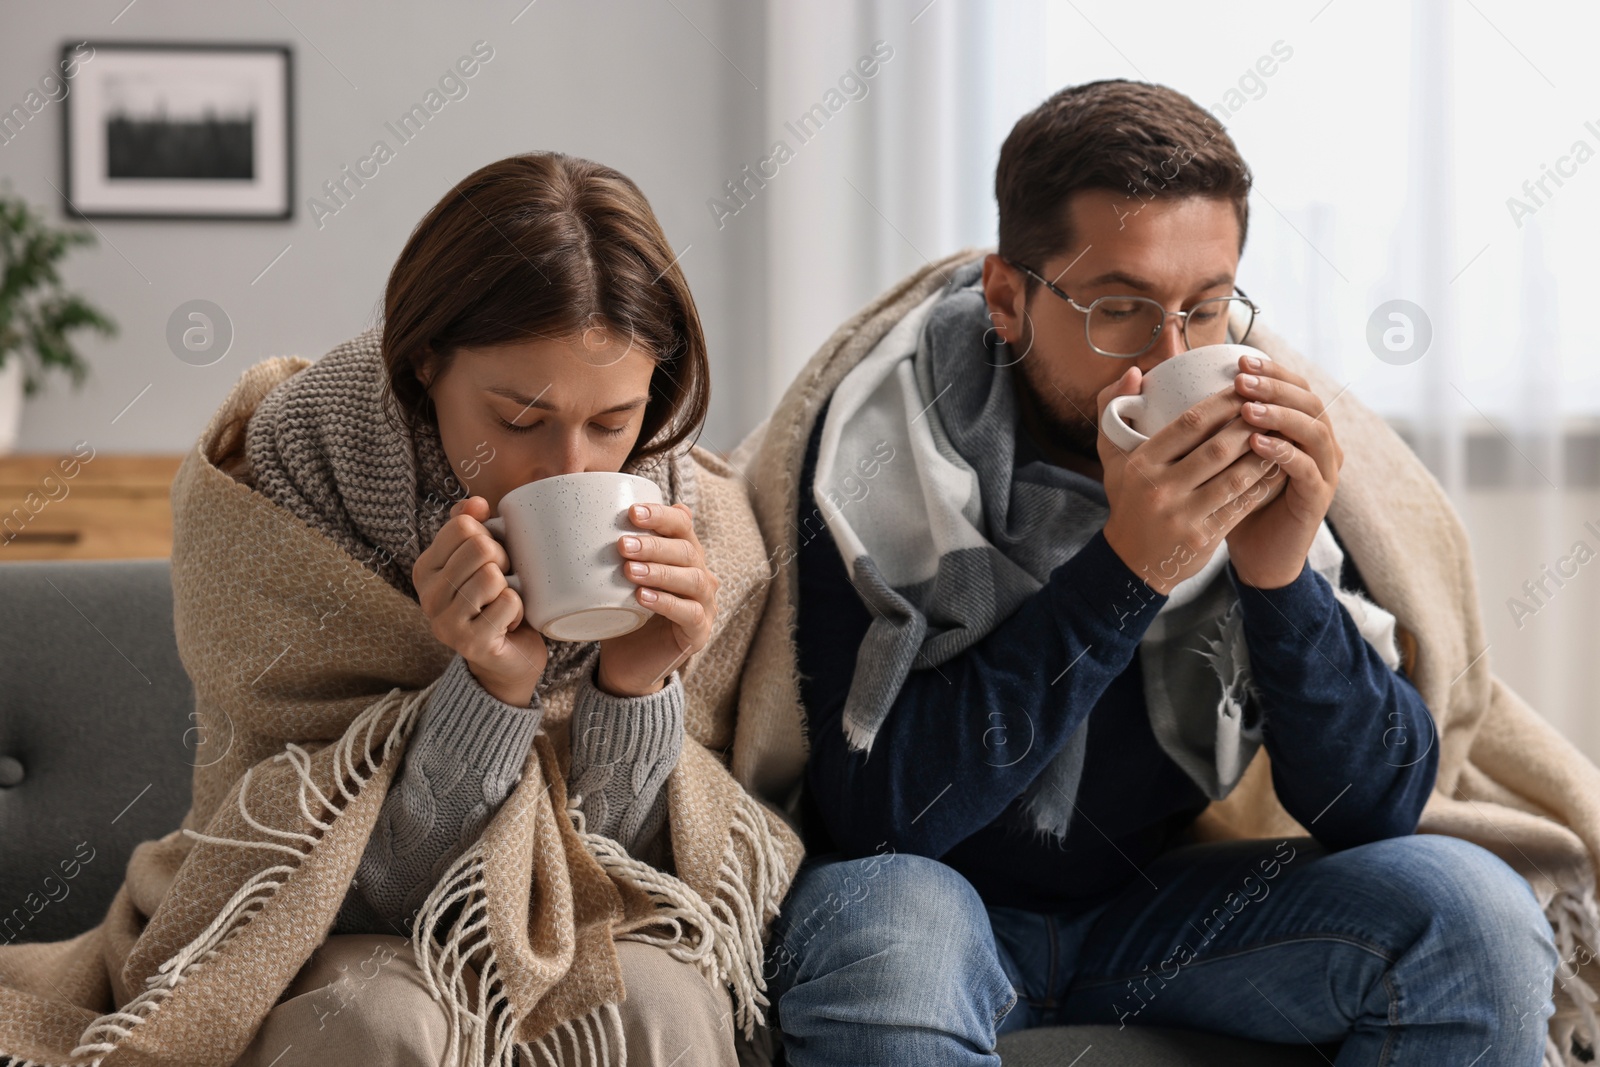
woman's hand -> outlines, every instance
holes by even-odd
[[[475,496],[454,503],[448,519],[413,567],[412,578],[435,637],[462,655],[473,675],[488,692],[508,704],[528,707],[547,663],[548,651],[542,636],[525,622],[523,601],[507,583],[504,571],[511,565],[504,547],[492,537],[483,523],[490,517],[487,499]]]
[[[618,542],[625,574],[638,585],[636,600],[655,615],[643,626],[623,636],[602,641],[596,681],[599,688],[615,696],[642,696],[659,690],[670,672],[705,645],[711,634],[716,611],[716,594],[721,582],[706,568],[703,550],[694,531],[691,511],[686,505],[638,504],[628,510],[633,525],[649,533],[621,535]]]

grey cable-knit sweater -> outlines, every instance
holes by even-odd
[[[543,715],[538,693],[577,678],[579,688],[572,718],[569,793],[578,796],[588,829],[614,838],[636,857],[661,868],[671,863],[664,784],[677,762],[683,741],[684,693],[676,672],[658,693],[638,698],[614,698],[593,687],[598,645],[552,642],[545,673],[528,708],[506,704],[484,690],[460,655],[454,657],[424,708],[333,931],[409,933],[411,917],[444,870],[476,838],[518,779]],[[464,492],[435,433],[412,436],[396,428],[380,348],[381,330],[376,326],[347,341],[264,396],[246,427],[243,461],[231,472],[329,538],[415,601],[411,569]],[[667,463],[628,471],[655,480],[669,502],[683,494],[675,464]]]
[[[450,663],[422,713],[332,932],[336,933],[409,932],[413,917],[449,865],[475,840],[519,778],[542,715],[537,694],[527,709],[505,703],[483,689],[459,654]],[[568,788],[583,813],[587,829],[612,838],[637,858],[665,869],[670,862],[670,836],[665,833],[666,783],[682,748],[684,693],[676,671],[661,690],[645,697],[619,698],[602,692],[587,676],[581,681],[571,720],[571,763]]]

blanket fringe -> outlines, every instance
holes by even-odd
[[[695,964],[702,972],[732,992],[734,1021],[748,1040],[766,1019],[763,932],[769,920],[777,914],[783,895],[783,860],[758,801],[741,793],[731,821],[732,834],[718,871],[715,895],[708,902],[682,880],[632,857],[613,839],[586,831],[577,796],[570,799],[568,810],[585,845],[610,877],[628,882],[645,893],[656,906],[650,927],[619,935],[618,939],[648,943],[667,950],[677,959]],[[742,837],[757,865],[752,890],[745,864],[734,844]],[[651,932],[666,927],[669,934]]]
[[[1563,1018],[1552,1018],[1543,1067],[1576,1067],[1581,1062],[1573,1049],[1575,1037],[1592,1053],[1600,1049],[1600,1022],[1594,1008],[1600,996],[1581,976],[1581,965],[1600,957],[1600,908],[1592,887],[1580,894],[1567,890],[1557,891],[1544,911],[1551,924],[1560,961],[1556,970],[1556,985],[1573,1004],[1576,1013],[1565,1013]]]
[[[459,855],[429,894],[412,925],[412,949],[432,997],[445,1011],[449,1025],[446,1067],[483,1064],[516,1067],[519,1050],[531,1062],[557,1067],[618,1067],[626,1061],[626,1044],[618,1005],[609,1002],[578,1018],[566,1020],[532,1043],[513,1039],[520,1019],[513,1013],[488,932],[484,851],[480,839]],[[569,798],[567,811],[581,840],[609,876],[642,890],[656,906],[649,927],[617,936],[661,947],[732,991],[735,1021],[748,1039],[765,1020],[763,929],[782,904],[784,863],[758,802],[743,794],[733,814],[731,839],[719,869],[715,896],[708,902],[683,881],[629,855],[614,839],[587,831],[577,795]],[[734,841],[744,839],[756,864],[753,892],[746,882],[747,870]],[[452,909],[460,909],[441,938],[438,932]],[[476,996],[468,986],[469,967],[477,971]]]
[[[485,1042],[491,1028],[495,1035],[494,1064],[512,1067],[515,1053],[507,1054],[508,1004],[488,934],[482,844],[475,842],[453,863],[427,897],[414,920],[411,939],[415,958],[434,1000],[444,1008],[449,1029],[447,1067],[466,1062],[477,1064],[485,1063]],[[466,978],[471,957],[481,949],[487,951],[474,1005]],[[461,909],[442,942],[432,934],[450,908],[459,904]]]
[[[318,840],[316,834],[279,830],[262,824],[248,813],[247,801],[254,767],[241,778],[237,806],[247,825],[275,840],[257,841],[217,837],[186,829],[183,834],[199,842],[284,852],[295,862],[274,865],[253,875],[234,894],[205,929],[160,966],[146,981],[146,989],[119,1010],[97,1017],[84,1030],[71,1054],[75,1061],[87,1055],[86,1067],[97,1067],[134,1028],[154,1015],[185,979],[204,965],[234,933],[246,925],[293,873]],[[379,768],[372,760],[377,724],[398,702],[401,714],[382,743],[382,759],[387,761],[397,747],[404,744],[432,686],[408,697],[397,687],[358,714],[335,747],[336,784],[346,803],[358,795],[344,784],[347,776],[359,791]],[[321,833],[333,825],[311,814],[307,794],[313,795],[321,808],[334,817],[344,810],[318,788],[310,773],[311,755],[291,742],[273,760],[290,762],[300,777],[298,802],[302,818]],[[360,740],[360,766],[355,751]]]
[[[428,985],[430,994],[446,1013],[448,1027],[446,1067],[487,1064],[496,1067],[517,1067],[519,1050],[527,1059],[562,1067],[618,1067],[625,1062],[625,1040],[616,1004],[604,1004],[579,1019],[567,1020],[534,1043],[515,1041],[517,1024],[488,931],[484,852],[480,840],[468,848],[448,869],[426,899],[412,926],[412,944],[416,962]],[[441,940],[435,935],[450,911],[459,905],[459,911]],[[468,973],[479,954],[476,995],[469,987]],[[563,1033],[576,1058],[570,1065],[563,1050]]]
[[[616,1004],[607,1003],[574,1020],[568,1020],[533,1043],[520,1043],[517,1047],[527,1054],[530,1063],[546,1064],[550,1067],[568,1067],[563,1051],[563,1045],[570,1045],[576,1058],[572,1062],[572,1067],[620,1067],[625,1061],[625,1041],[619,1009]],[[615,1041],[617,1049],[617,1059],[611,1059],[610,1044]]]

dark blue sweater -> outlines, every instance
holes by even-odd
[[[936,667],[913,669],[877,734],[870,756],[848,749],[840,723],[859,647],[871,619],[824,524],[803,523],[799,554],[798,657],[811,746],[801,810],[807,850],[861,856],[893,849],[938,858],[964,875],[988,904],[1067,913],[1088,909],[1119,891],[1206,808],[1207,797],[1158,746],[1148,722],[1137,644],[1164,602],[1123,563],[1100,534],[1054,571],[1042,589],[968,651]],[[1438,756],[1431,717],[1416,690],[1366,643],[1324,579],[1307,567],[1296,581],[1278,590],[1238,587],[1256,691],[1275,788],[1282,805],[1325,846],[1337,848],[1412,833],[1435,780]],[[1087,718],[1088,736],[1076,811],[1066,838],[1054,843],[1032,830],[1020,809],[1020,795]],[[812,485],[824,410],[811,435],[800,484],[800,515],[813,513]],[[1347,558],[1341,584],[1361,590],[1360,578]]]

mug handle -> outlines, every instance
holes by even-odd
[[[1138,420],[1144,413],[1146,402],[1143,394],[1125,394],[1113,398],[1107,403],[1100,421],[1100,427],[1113,444],[1123,451],[1130,451],[1148,440],[1147,436],[1134,429],[1125,420],[1130,417]]]
[[[486,520],[484,524],[491,536],[504,545],[505,541],[505,529],[503,517],[495,516]],[[518,576],[508,572],[505,576],[509,586],[521,596],[522,590]]]

